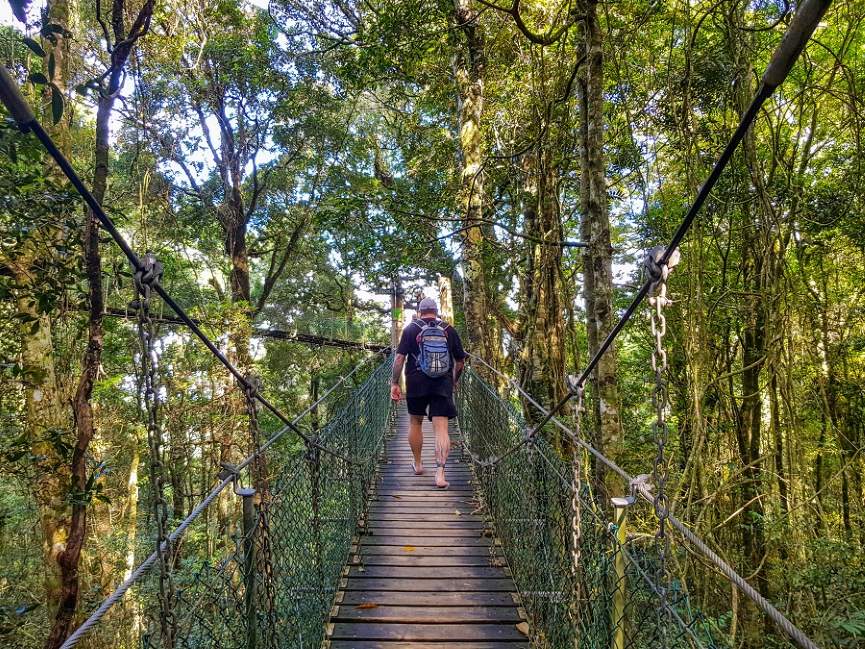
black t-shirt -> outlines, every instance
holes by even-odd
[[[405,368],[407,397],[415,397],[431,395],[451,396],[453,392],[453,375],[451,371],[443,377],[431,378],[427,376],[418,368],[417,357],[420,352],[417,337],[421,330],[418,324],[412,322],[404,328],[396,353],[405,355],[407,359]],[[446,333],[453,367],[453,361],[462,360],[467,356],[459,336],[455,329],[443,322],[442,327]],[[430,323],[434,322],[436,318],[424,318],[425,322]]]

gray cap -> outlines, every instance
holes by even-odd
[[[435,300],[428,297],[421,300],[418,306],[418,312],[438,312],[437,304]]]

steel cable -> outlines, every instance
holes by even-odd
[[[292,429],[286,426],[272,436],[257,450],[246,457],[229,471],[220,476],[220,482],[214,486],[204,499],[197,504],[187,517],[183,519],[167,537],[158,550],[152,553],[131,573],[130,577],[120,584],[66,640],[59,649],[71,649],[94,627],[117,602],[121,600],[128,590],[146,575],[158,559],[179,541],[190,526],[214,501],[227,487],[234,484],[240,472],[254,462],[259,455],[263,454]],[[350,371],[339,379],[314,402],[297,415],[293,421],[295,425],[328,399],[339,386],[343,384],[369,362],[370,357],[360,362]],[[367,456],[360,464],[367,467],[371,458]],[[388,368],[390,364],[386,361],[379,366]]]

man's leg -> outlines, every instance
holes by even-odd
[[[435,451],[437,464],[436,479],[436,486],[442,488],[448,487],[448,483],[445,478],[445,471],[444,466],[447,460],[450,450],[450,440],[448,432],[448,417],[444,416],[433,416],[432,421],[435,434]]]
[[[423,444],[422,424],[424,417],[416,415],[410,415],[408,440],[414,459],[415,472],[418,476],[423,472],[422,461],[421,457]]]

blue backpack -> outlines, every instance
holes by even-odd
[[[451,368],[450,363],[450,354],[447,335],[445,330],[448,325],[437,319],[430,324],[418,319],[413,322],[421,329],[416,338],[419,349],[419,353],[416,359],[418,367],[425,375],[431,378],[439,378],[447,375]]]

